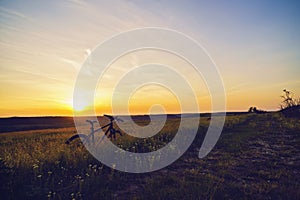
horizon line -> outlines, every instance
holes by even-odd
[[[115,116],[141,116],[160,115],[182,115],[203,114],[209,114],[232,113],[248,113],[248,111],[243,110],[241,111],[227,111],[209,112],[202,112],[196,113],[191,112],[187,113],[163,113],[145,114],[147,113],[141,114],[134,114],[132,115],[128,114],[124,114],[112,115]],[[46,117],[73,117],[71,118],[78,117],[91,117],[93,116],[83,115],[78,116],[66,115],[26,115],[22,116],[18,115],[20,116],[0,116],[0,119],[7,118],[26,118],[33,117],[31,118]],[[281,110],[266,110],[267,113],[272,112],[276,112]],[[102,117],[105,115],[103,114],[99,115],[96,115],[96,117]],[[113,114],[108,114],[111,115]]]

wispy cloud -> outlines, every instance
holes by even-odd
[[[81,6],[86,6],[87,4],[87,2],[82,0],[68,0],[68,2]]]
[[[62,83],[66,84],[67,83],[63,80],[53,77],[48,74],[43,73],[39,72],[31,71],[31,69],[21,68],[23,67],[19,67],[17,68],[5,69],[1,69],[0,80],[1,84],[0,85],[0,90],[1,88],[5,88],[9,87],[5,84],[12,84],[24,87],[26,87],[22,84],[29,84],[26,86],[32,87],[34,87],[36,83],[57,83]],[[10,89],[12,89],[16,91],[20,90],[22,88],[14,87]]]
[[[65,58],[61,57],[60,60],[66,63],[72,65],[70,66],[74,67],[75,70],[78,71],[80,70],[81,64],[75,61]]]
[[[86,58],[91,54],[91,50],[90,49],[86,49],[85,52],[85,58]]]
[[[24,19],[28,20],[31,19],[27,16],[17,11],[5,8],[0,6],[0,15],[7,17],[15,17]]]
[[[245,83],[240,83],[233,86],[229,88],[226,88],[226,90],[227,94],[232,93],[238,92],[245,89],[246,88],[247,88],[252,85],[254,84],[250,82],[243,82]]]

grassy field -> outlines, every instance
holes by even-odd
[[[8,130],[3,128],[0,132],[19,130],[15,132],[0,133],[0,157],[1,199],[225,199],[300,199],[300,120],[295,118],[288,118],[278,113],[250,114],[239,114],[227,116],[225,126],[220,139],[211,153],[203,159],[198,159],[198,153],[209,124],[209,117],[201,118],[200,125],[196,139],[185,154],[170,166],[155,172],[143,174],[133,174],[120,172],[105,166],[90,155],[83,146],[74,145],[65,145],[65,140],[76,132],[69,119],[66,126],[46,126],[42,128],[36,124],[32,131],[27,125],[25,131],[21,131],[17,124],[1,122],[4,127],[13,127]],[[135,152],[146,152],[155,150],[165,145],[173,138],[178,126],[179,118],[170,118],[160,133],[150,139],[136,139],[127,135],[117,138],[116,144],[124,149]],[[147,118],[140,117],[136,121],[140,124],[147,124]]]

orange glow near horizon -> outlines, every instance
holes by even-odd
[[[25,99],[17,99],[10,101],[3,96],[2,100],[0,117],[25,116],[73,116],[73,112],[79,113],[81,115],[85,115],[91,111],[92,105],[87,105],[83,96],[78,105],[74,107],[72,97],[59,98],[63,100],[58,100],[55,98],[37,100]],[[173,94],[162,90],[156,94],[155,92],[160,90],[157,88],[153,88],[152,92],[138,91],[133,94],[129,101],[128,105],[124,102],[116,107],[114,111],[118,114],[123,114],[128,112],[133,115],[138,114],[142,114],[157,113],[181,113],[179,102]],[[260,109],[272,111],[279,109],[280,100],[280,92],[277,93],[277,89],[270,88],[268,93],[264,93],[264,88],[254,88],[250,90],[229,92],[227,94],[227,111],[247,111],[249,107],[254,106],[258,107]],[[108,90],[99,96],[95,95],[95,113],[98,115],[109,114],[113,113],[110,106],[111,100],[111,91]],[[198,96],[198,104],[200,108],[200,112],[202,113],[211,111],[210,98],[208,95]],[[156,109],[151,110],[152,106],[157,104],[162,106],[164,110]],[[182,111],[185,113],[194,111]],[[30,93],[26,93],[27,97]],[[271,94],[273,98],[269,98]]]
[[[124,105],[120,105],[120,107],[114,110],[119,111],[117,114],[122,114],[127,113],[127,108],[130,115],[149,114],[151,113],[156,114],[160,114],[164,113],[173,114],[181,113],[180,105],[176,98],[171,95],[167,97],[165,96],[161,99],[153,98],[146,100],[141,96],[137,97],[131,99],[128,106]],[[91,106],[87,106],[84,102],[75,109],[72,105],[74,103],[70,100],[50,105],[45,107],[41,106],[31,107],[23,107],[19,106],[14,109],[1,109],[1,117],[24,116],[73,116],[73,112],[75,111],[81,115],[85,115],[91,111]],[[236,97],[234,94],[226,99],[231,102],[227,106],[228,111],[246,111],[251,106],[256,106],[265,109],[263,105],[269,103],[268,99],[263,98],[260,100],[261,104],[257,101],[250,101],[254,99],[251,95],[242,97],[245,103],[239,105],[237,104],[241,101],[240,97]],[[110,106],[110,102],[106,102],[99,105],[95,104],[95,113],[98,115],[109,114],[113,114],[112,110]],[[201,113],[210,112],[210,97],[200,99],[199,101],[200,111]],[[277,102],[275,102],[275,106],[278,106]],[[268,109],[271,110],[278,110],[276,109]],[[257,102],[252,104],[251,102]],[[188,111],[182,113],[188,113]],[[240,94],[235,94],[238,96]],[[158,109],[156,108],[161,107]]]

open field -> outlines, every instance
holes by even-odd
[[[198,159],[198,152],[209,124],[209,116],[202,117],[196,139],[185,154],[170,166],[155,172],[143,174],[133,174],[116,171],[103,165],[89,154],[84,147],[64,144],[65,140],[76,132],[69,118],[60,118],[44,119],[44,127],[39,123],[22,123],[22,119],[13,118],[19,122],[0,119],[0,157],[1,199],[157,199],[249,199],[300,199],[300,120],[295,118],[288,118],[277,112],[260,114],[232,114],[227,116],[225,125],[221,137],[216,146],[205,159]],[[172,139],[179,123],[179,119],[170,116],[165,126],[159,134],[149,139],[136,139],[127,135],[117,138],[116,144],[127,150],[135,152],[152,151],[162,147]],[[139,124],[147,124],[149,119],[145,116],[134,119]]]

